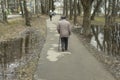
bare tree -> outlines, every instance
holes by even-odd
[[[49,11],[49,5],[48,7],[49,3],[49,0],[45,0],[45,13],[48,13]]]
[[[81,14],[81,5],[80,0],[78,0],[77,7],[79,17]]]
[[[9,22],[7,20],[7,13],[6,4],[5,6],[6,1],[2,0],[1,0],[1,4],[2,12],[3,16],[2,14],[3,18],[4,23],[5,22]]]
[[[95,15],[97,11],[98,11],[100,6],[102,2],[102,0],[97,0],[97,4],[96,4],[95,8],[91,17],[91,20],[94,20]]]
[[[65,3],[66,5],[66,0],[63,0],[63,5],[64,3],[63,10],[63,15],[67,14],[66,13],[66,7]]]
[[[68,16],[68,0],[64,0],[67,2],[65,2],[66,8],[66,14],[65,14],[67,18]]]
[[[20,10],[20,11],[22,15],[23,18],[24,16],[23,8],[22,4],[22,0],[19,0]]]
[[[44,0],[41,0],[41,13],[44,14],[45,14],[45,9]]]
[[[70,15],[69,19],[72,20],[73,12],[73,5],[72,7],[73,3],[72,5],[72,0],[69,0],[70,8],[70,13],[69,17]]]
[[[35,13],[38,14],[38,0],[35,0]]]
[[[94,0],[81,0],[81,2],[83,6],[84,15],[83,16],[83,33],[86,37],[90,35],[90,31],[91,19],[90,20],[91,16],[91,7]]]
[[[31,26],[30,22],[30,18],[29,14],[26,3],[26,0],[24,0],[24,8],[25,20],[26,22],[24,23],[28,26]]]
[[[49,0],[49,8],[51,9],[48,9],[54,11],[55,10],[54,1],[55,0]]]
[[[77,0],[74,0],[74,24],[76,24],[77,18]]]

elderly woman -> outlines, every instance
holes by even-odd
[[[60,35],[61,41],[61,47],[62,51],[67,51],[68,49],[68,39],[71,34],[71,26],[69,21],[67,21],[65,16],[62,16],[59,22],[58,23],[57,30]]]

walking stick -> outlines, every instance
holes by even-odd
[[[58,51],[60,51],[60,35],[59,38],[58,47]]]

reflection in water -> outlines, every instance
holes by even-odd
[[[3,64],[4,63],[0,64],[0,80],[18,80],[16,79],[17,71],[18,67],[22,66],[29,62],[29,58],[28,60],[27,57],[23,57],[19,60],[17,59],[16,58],[14,62]],[[2,66],[5,66],[6,64],[6,68]],[[32,57],[34,55],[33,53]],[[28,57],[30,58],[29,55]],[[3,70],[4,70],[4,71],[3,72]]]
[[[70,55],[72,53],[70,52],[58,52],[54,50],[56,49],[52,50],[48,50],[47,55],[47,57],[46,57],[49,61],[54,62],[59,60],[60,58],[65,56],[66,55]]]
[[[99,49],[96,39],[95,41],[95,37],[94,35],[91,39],[90,44],[96,48],[100,51],[100,47]],[[104,35],[101,33],[99,33],[98,36],[98,40],[99,40],[101,45],[103,45],[103,43]]]
[[[16,75],[15,70],[16,68],[21,65],[26,64],[23,62],[16,61],[13,63],[7,64],[6,63],[7,67],[4,71],[4,76],[3,74],[2,67],[1,67],[0,68],[0,80],[13,80],[15,77],[15,73]],[[1,63],[0,67],[1,66],[3,65]],[[5,76],[6,76],[6,77],[5,78]]]

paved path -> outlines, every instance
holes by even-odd
[[[56,26],[58,19],[59,21],[59,16],[55,16],[52,21],[47,20],[47,25],[48,29],[47,34],[47,40],[42,51],[40,60],[38,66],[38,67],[35,74],[35,80],[115,80],[111,74],[105,70],[101,63],[98,62],[89,52],[78,39],[73,33],[71,37],[70,36],[69,44],[70,42],[69,48],[69,52],[59,52],[58,49],[58,44],[59,36],[56,31]]]

